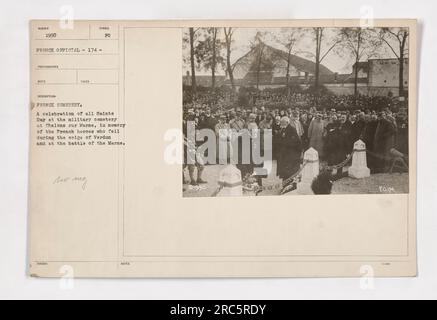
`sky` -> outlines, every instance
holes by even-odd
[[[262,38],[264,42],[273,47],[284,50],[284,48],[277,39],[286,36],[288,29],[282,28],[238,28],[234,30],[233,38],[231,59],[232,63],[249,51],[251,42],[255,39],[255,35],[259,32],[262,34]],[[321,63],[332,71],[342,74],[352,72],[352,67],[354,59],[347,50],[337,47],[328,53]],[[313,53],[315,49],[313,38],[311,33],[304,33],[297,42],[293,53],[309,60],[314,61],[314,57]],[[325,39],[322,45],[322,54],[327,50],[334,39],[334,35],[337,30],[329,28],[325,32]],[[377,58],[395,58],[395,56],[386,44],[382,44],[377,52]],[[183,69],[183,74],[190,70],[189,59],[185,59]],[[206,75],[210,74],[210,70],[196,70],[198,75]],[[187,44],[183,49],[183,55],[189,58],[189,49]],[[224,75],[225,71],[219,67],[218,74]],[[221,28],[220,38],[224,40],[224,35]],[[396,43],[391,44],[396,48]],[[225,56],[225,51],[222,55]],[[367,60],[366,58],[361,60]]]

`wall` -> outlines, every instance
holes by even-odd
[[[369,60],[369,85],[373,87],[398,87],[399,83],[399,61],[396,59],[377,59],[373,60]],[[408,85],[408,58],[404,62],[404,85],[406,89]]]
[[[387,96],[390,94],[393,96],[398,96],[399,90],[397,86],[391,87],[386,86],[376,87],[371,87],[366,84],[358,84],[358,93],[373,96]],[[336,95],[349,95],[354,94],[354,84],[325,84],[324,86],[331,92]]]

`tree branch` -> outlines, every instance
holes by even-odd
[[[339,40],[335,42],[325,53],[320,59],[319,62],[323,62],[322,61],[335,46],[341,42],[340,40]]]
[[[399,59],[399,56],[387,40],[383,37],[380,38],[388,45],[388,46],[394,54],[396,57],[397,58]]]

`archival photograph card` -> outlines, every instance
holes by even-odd
[[[29,275],[33,277],[282,277],[383,277],[416,276],[416,135],[417,91],[416,20],[317,20],[135,21],[35,20],[30,22],[30,106]]]

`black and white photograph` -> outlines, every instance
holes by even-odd
[[[409,70],[409,27],[361,27],[298,27],[276,28],[196,27],[184,28],[182,64],[184,159],[182,169],[183,197],[193,197],[346,194],[404,194],[409,192],[409,128],[408,124]]]

